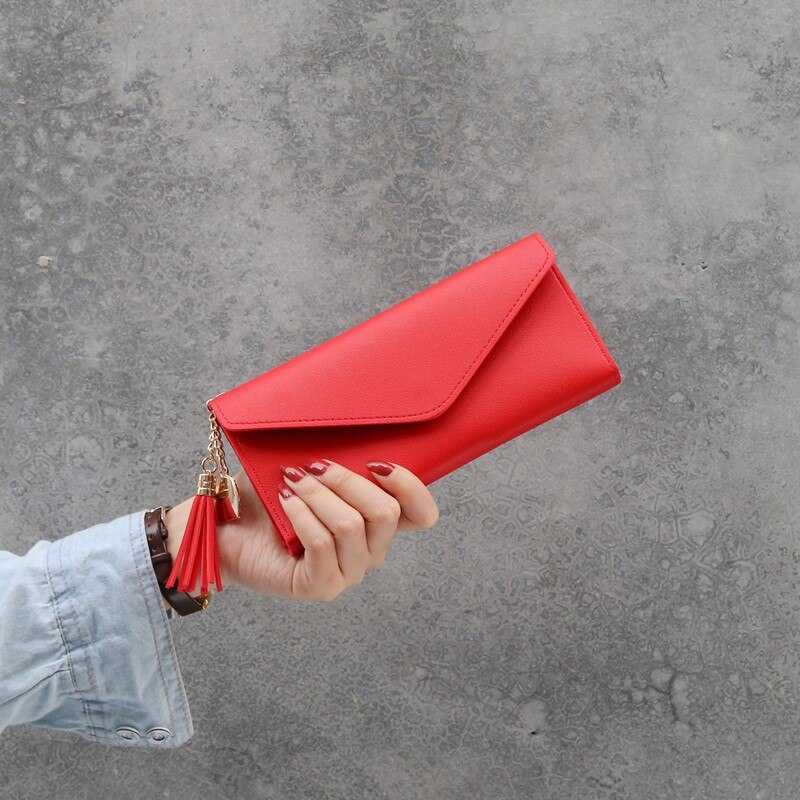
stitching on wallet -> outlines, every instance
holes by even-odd
[[[268,422],[277,423],[290,422],[346,422],[358,419],[363,420],[374,419],[395,420],[422,417],[430,414],[445,405],[458,390],[476,364],[493,341],[497,332],[514,312],[516,308],[547,265],[549,261],[547,251],[538,235],[534,237],[544,253],[545,260],[515,301],[505,316],[494,330],[485,344],[446,398],[427,411],[392,416],[376,415],[349,417],[296,418],[249,420],[243,424],[250,425]],[[222,410],[218,408],[216,413],[224,419],[227,424],[233,425]]]

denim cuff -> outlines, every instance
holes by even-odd
[[[54,542],[47,551],[46,564],[57,623],[65,646],[74,690],[81,703],[83,724],[74,731],[88,739],[108,745],[173,748],[185,743],[193,734],[192,720],[167,614],[152,565],[144,528],[145,509],[89,528]]]

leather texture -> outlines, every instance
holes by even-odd
[[[301,465],[319,457],[331,459],[378,483],[365,466],[367,460],[385,460],[405,466],[429,484],[487,452],[619,384],[622,378],[613,358],[556,265],[552,249],[536,232],[449,276],[313,348],[213,398],[209,405],[291,554],[300,555],[304,550],[276,495],[283,478],[279,465]]]

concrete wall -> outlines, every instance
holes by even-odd
[[[621,366],[623,385],[433,484],[443,514],[435,530],[398,536],[384,565],[330,605],[300,604],[230,589],[205,616],[171,622],[197,733],[183,748],[162,753],[106,748],[42,728],[9,728],[0,741],[0,794],[4,798],[247,800],[266,798],[637,798],[796,798],[800,771],[798,653],[800,613],[797,474],[800,25],[793,3],[731,2],[337,0],[60,2],[1,2],[0,129],[4,151],[0,178],[2,547],[22,553],[35,542],[189,495],[205,438],[204,401],[526,234],[541,231]]]

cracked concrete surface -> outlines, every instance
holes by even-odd
[[[172,623],[197,733],[183,749],[162,753],[104,749],[50,730],[13,728],[0,739],[0,797],[7,798],[332,798],[796,798],[800,769],[798,634],[800,616],[797,467],[800,18],[792,4],[599,2],[302,0],[170,3],[3,0],[0,4],[0,207],[2,454],[0,545],[15,551],[120,514],[185,498],[204,439],[202,402],[522,236],[540,230],[621,366],[623,385],[433,484],[443,513],[436,530],[399,536],[386,563],[334,603],[314,607],[227,590],[209,617]]]

